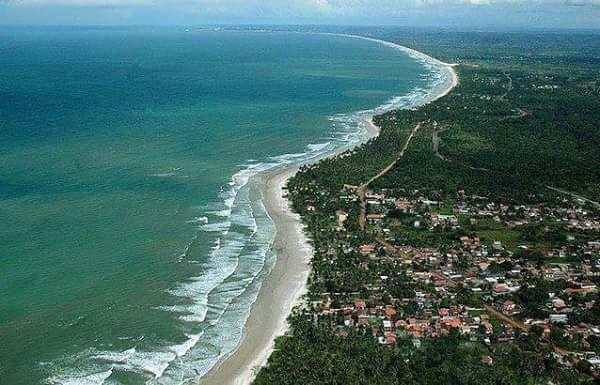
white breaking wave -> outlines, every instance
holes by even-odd
[[[177,314],[182,323],[201,326],[202,332],[185,334],[184,342],[161,347],[149,352],[133,348],[118,352],[110,351],[100,352],[90,351],[79,354],[74,360],[79,371],[54,375],[48,379],[48,384],[65,385],[109,385],[115,371],[125,371],[142,375],[148,384],[183,384],[194,378],[204,374],[222,357],[235,348],[263,278],[270,270],[275,257],[269,255],[273,237],[273,226],[261,202],[253,202],[249,195],[249,185],[259,174],[295,165],[313,162],[366,141],[369,137],[368,126],[373,116],[393,110],[415,108],[432,100],[448,88],[451,75],[446,64],[419,52],[389,42],[360,36],[332,34],[370,41],[404,52],[424,65],[428,71],[429,89],[415,88],[408,94],[396,97],[373,109],[331,116],[329,120],[335,132],[327,141],[308,145],[304,152],[287,154],[271,157],[264,162],[250,161],[235,173],[219,193],[220,202],[202,215],[187,222],[197,224],[202,231],[216,234],[215,242],[206,261],[191,261],[203,267],[201,275],[187,279],[168,292],[175,297],[185,300],[186,304],[163,306],[159,309]],[[156,177],[173,177],[179,169],[175,169],[168,173],[152,175]],[[187,255],[195,240],[191,240],[180,257],[180,261]]]
[[[77,375],[71,376],[58,376],[49,378],[48,381],[50,384],[71,385],[94,385],[103,384],[112,374],[114,370],[110,369],[109,370],[102,372],[78,376]]]
[[[208,217],[204,216],[200,216],[202,217],[197,217],[191,220],[187,221],[187,223],[194,224],[208,224],[209,220]]]

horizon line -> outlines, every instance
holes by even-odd
[[[211,23],[189,24],[114,24],[110,23],[52,24],[0,23],[0,28],[87,28],[104,28],[108,29],[113,28],[204,28],[209,27],[213,28],[224,27],[306,27],[328,28],[370,28],[401,29],[430,30],[436,30],[458,32],[491,33],[532,32],[600,32],[600,27],[536,27],[514,26],[495,26],[492,28],[488,27],[440,25],[412,25],[408,24],[404,25],[382,24],[337,24],[317,23],[313,24],[295,23]]]

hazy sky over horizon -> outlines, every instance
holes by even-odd
[[[430,26],[494,29],[501,28],[591,28],[600,29],[600,0],[286,0],[0,0],[0,24],[45,24],[172,25],[227,24],[328,24]]]

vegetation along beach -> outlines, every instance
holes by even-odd
[[[598,71],[600,47],[595,34],[525,33],[461,33],[374,29],[363,28],[350,31],[408,45],[452,63],[461,81],[441,98],[417,108],[395,110],[376,116],[374,122],[381,130],[379,136],[346,153],[303,166],[287,183],[287,196],[304,223],[314,250],[307,294],[290,316],[290,329],[278,340],[266,366],[260,370],[253,384],[311,384],[334,383],[342,377],[346,383],[410,384],[591,384],[598,380],[599,323],[598,283],[599,255],[598,168]]]
[[[274,222],[276,233],[273,246],[276,256],[276,261],[272,271],[263,283],[256,301],[253,305],[244,329],[244,335],[235,350],[218,364],[199,383],[204,384],[219,384],[230,383],[239,385],[252,383],[255,374],[266,361],[273,349],[275,337],[281,336],[287,329],[287,318],[294,305],[301,306],[298,301],[305,292],[310,268],[310,261],[314,251],[310,242],[306,237],[305,230],[300,218],[292,209],[287,199],[286,186],[290,178],[296,174],[299,167],[295,165],[283,170],[270,172],[263,176],[263,199],[267,212]],[[364,140],[376,138],[379,134],[379,128],[372,122],[373,114],[384,112],[393,108],[417,108],[421,105],[435,100],[445,95],[458,84],[458,77],[451,65],[439,61],[424,54],[389,42],[352,35],[339,35],[350,38],[366,40],[408,53],[436,67],[441,73],[430,89],[418,99],[412,99],[410,104],[402,105],[396,100],[375,110],[361,112],[360,118],[367,127]],[[347,145],[334,150],[333,156],[347,149]]]
[[[597,0],[355,0],[218,0],[171,1],[161,0],[0,0],[0,385],[597,385],[600,380],[600,6]]]

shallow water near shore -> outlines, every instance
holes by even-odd
[[[0,167],[0,309],[0,383],[21,384],[174,384],[191,383],[236,346],[251,305],[276,256],[270,251],[274,233],[254,180],[259,173],[321,157],[341,147],[358,143],[366,137],[366,117],[391,108],[418,104],[445,81],[438,70],[398,50],[371,41],[333,35],[201,31],[191,33],[172,29],[0,28],[0,51],[12,53],[0,56],[0,155],[3,161]]]

